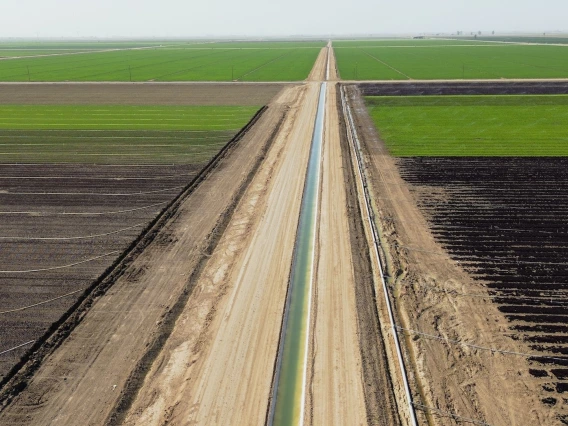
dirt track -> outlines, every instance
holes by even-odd
[[[308,403],[306,407],[306,419],[309,424],[317,425],[344,424],[358,425],[367,423],[363,379],[361,369],[361,354],[359,348],[355,292],[355,280],[351,249],[350,229],[347,211],[347,200],[343,168],[335,85],[328,85],[322,165],[321,200],[320,209],[317,256],[317,272],[314,286],[311,334],[311,365]]]

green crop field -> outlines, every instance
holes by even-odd
[[[259,107],[207,106],[146,106],[114,105],[110,106],[90,105],[0,105],[0,129],[15,129],[102,130],[135,130],[139,129],[182,130],[196,130],[239,129],[244,126]]]
[[[333,48],[340,48],[381,47],[418,47],[441,46],[480,45],[487,44],[473,40],[468,40],[464,39],[454,40],[426,39],[394,39],[348,40],[333,40]]]
[[[14,106],[0,105],[0,163],[80,163],[113,164],[176,164],[203,163],[217,153],[252,117],[258,108],[253,107],[201,106],[52,106]]]
[[[127,48],[68,55],[0,60],[0,81],[193,81],[299,81],[307,77],[324,43],[320,42],[294,43],[277,42],[261,43],[261,42],[238,43],[164,44],[160,46],[147,48]],[[75,43],[68,47],[81,47]]]
[[[449,41],[441,40],[436,44],[425,46],[405,47],[353,45],[349,47],[336,47],[334,43],[336,57],[341,78],[345,80],[396,80],[419,79],[429,80],[434,79],[489,79],[516,78],[520,79],[535,78],[568,78],[568,48],[561,46],[522,45],[488,43],[464,45],[465,41],[459,46],[441,44]]]
[[[386,144],[391,154],[395,156],[568,156],[568,96],[562,95],[553,96],[435,96],[413,97],[367,97],[366,101],[369,111],[382,139]]]

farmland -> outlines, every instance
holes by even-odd
[[[479,44],[475,42],[464,41],[459,45],[454,45],[456,41],[439,40],[435,41],[425,40],[426,46],[408,41],[398,45],[394,42],[387,45],[374,44],[369,41],[362,43],[339,44],[335,49],[340,77],[344,80],[382,80],[487,79],[499,79],[564,78],[568,77],[568,50],[563,46],[518,45],[487,43]]]
[[[568,70],[565,48],[460,40],[363,39],[332,42],[224,41],[12,42],[2,47],[14,57],[0,60],[0,160],[0,406],[1,424],[101,424],[266,423],[286,412],[305,424],[408,424],[415,415],[421,424],[448,425],[461,421],[479,424],[551,424],[567,420],[564,396],[568,390],[565,268],[568,147],[568,86],[565,80],[507,81],[513,77],[561,75]],[[351,78],[383,78],[390,81],[340,81]],[[295,377],[285,400],[280,392]],[[302,327],[296,335],[290,314]]]
[[[210,86],[207,93],[222,105],[160,105],[160,97],[155,98],[153,105],[84,105],[46,104],[40,105],[0,104],[0,200],[2,221],[0,227],[0,272],[3,284],[0,297],[0,319],[5,330],[0,339],[0,352],[28,341],[35,341],[74,304],[85,291],[121,254],[164,207],[187,186],[209,160],[247,123],[260,107],[223,105],[225,97]],[[4,376],[30,346],[26,345],[0,358],[0,377]],[[121,92],[119,87],[113,87],[115,96]]]
[[[407,39],[394,38],[390,39],[375,39],[347,40],[334,40],[333,45],[334,49],[373,47],[388,47],[392,48],[405,47],[435,47],[458,46],[469,45],[467,46],[484,45],[485,43],[473,40],[448,40],[426,39]]]
[[[568,156],[568,140],[565,130],[568,125],[568,95],[556,96],[477,96],[367,97],[366,101],[371,115],[383,139],[392,155],[401,156]]]
[[[305,80],[324,43],[285,43],[226,43],[195,45],[168,45],[153,47],[111,49],[91,52],[54,56],[13,58],[0,61],[0,81],[205,81],[286,81]]]

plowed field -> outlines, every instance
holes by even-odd
[[[509,320],[511,338],[524,340],[532,350],[529,357],[530,373],[540,381],[543,388],[549,395],[542,400],[546,404],[563,406],[568,386],[568,330],[566,323],[568,312],[567,289],[568,263],[566,259],[568,244],[568,225],[565,220],[568,207],[568,158],[411,158],[399,160],[402,176],[413,186],[422,210],[429,219],[433,234],[454,260],[458,261],[473,277],[487,287],[489,296]],[[463,298],[476,297],[476,294],[464,294]],[[563,421],[568,419],[562,409]]]

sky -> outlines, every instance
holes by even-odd
[[[556,30],[568,32],[568,0],[382,0],[289,0],[277,2],[269,0],[100,0],[93,1],[65,0],[3,0],[0,15],[0,38],[23,37],[42,38],[61,37],[65,38],[86,37],[108,38],[117,37],[135,38],[152,37],[159,38],[232,37],[263,37],[338,35],[451,33],[456,31],[509,32],[551,32]]]

